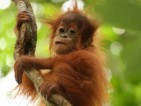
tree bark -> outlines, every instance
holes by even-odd
[[[21,27],[20,32],[18,33],[15,46],[14,57],[15,60],[19,58],[19,57],[23,55],[28,55],[33,56],[35,55],[35,51],[37,38],[37,27],[34,14],[32,9],[31,5],[28,0],[12,0],[17,6],[19,12],[25,11],[29,12],[32,18],[32,22],[30,23],[25,22]],[[44,102],[45,102],[46,106],[71,106],[69,102],[65,100],[62,96],[58,95],[52,95],[51,100],[54,102],[52,103],[51,103],[45,100],[45,98],[40,94],[39,89],[38,89],[40,85],[44,82],[42,77],[40,73],[40,72],[37,71],[33,69],[31,70],[27,70],[25,71],[26,75],[30,78],[34,85],[36,89],[38,94],[40,95]]]

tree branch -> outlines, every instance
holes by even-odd
[[[28,0],[12,0],[17,6],[19,12],[25,11],[29,12],[32,18],[32,22],[30,23],[25,22],[21,27],[20,32],[18,33],[15,46],[14,57],[15,60],[19,58],[19,57],[23,55],[27,55],[34,56],[35,52],[37,37],[37,26],[36,24],[34,15],[31,5]],[[40,72],[37,71],[33,69],[31,70],[27,70],[25,71],[26,75],[30,78],[34,85],[39,95],[41,95],[38,88],[39,88],[40,85],[44,82],[42,77],[40,73]],[[47,102],[43,96],[41,96],[43,99],[46,105],[51,106],[71,106],[69,102],[67,101],[62,97],[58,95],[52,95],[51,99],[53,102],[54,103],[49,103],[48,100]]]

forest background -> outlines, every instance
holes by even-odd
[[[106,53],[108,62],[108,66],[106,69],[108,72],[108,78],[111,84],[111,88],[109,89],[110,97],[110,101],[109,106],[141,106],[141,0],[78,0],[80,8],[84,10],[93,18],[97,20],[101,24],[100,28],[101,34],[103,37],[103,48]],[[14,61],[13,57],[14,47],[16,37],[14,33],[14,27],[16,23],[16,19],[17,9],[14,3],[9,0],[0,0],[0,100],[4,106],[20,106],[21,102],[24,103],[23,106],[27,105],[27,106],[31,105],[24,99],[20,98],[16,100],[11,100],[9,91],[13,89],[17,85],[14,79],[13,67]],[[36,18],[37,23],[38,27],[38,38],[36,52],[36,56],[41,57],[45,57],[49,56],[49,52],[48,47],[50,30],[48,26],[40,22],[40,20],[45,18],[50,19],[54,18],[55,16],[63,10],[65,10],[69,3],[69,0],[29,0],[32,4]]]

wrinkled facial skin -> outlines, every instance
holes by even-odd
[[[55,53],[58,54],[65,54],[71,52],[76,49],[76,43],[78,32],[78,31],[77,27],[75,23],[72,23],[64,24],[64,22],[61,22],[58,27],[54,38],[53,44]]]

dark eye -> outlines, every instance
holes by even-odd
[[[65,30],[63,27],[60,27],[59,30],[59,32],[63,33]]]
[[[69,31],[70,34],[75,34],[76,32],[77,31],[73,28],[70,28]]]

